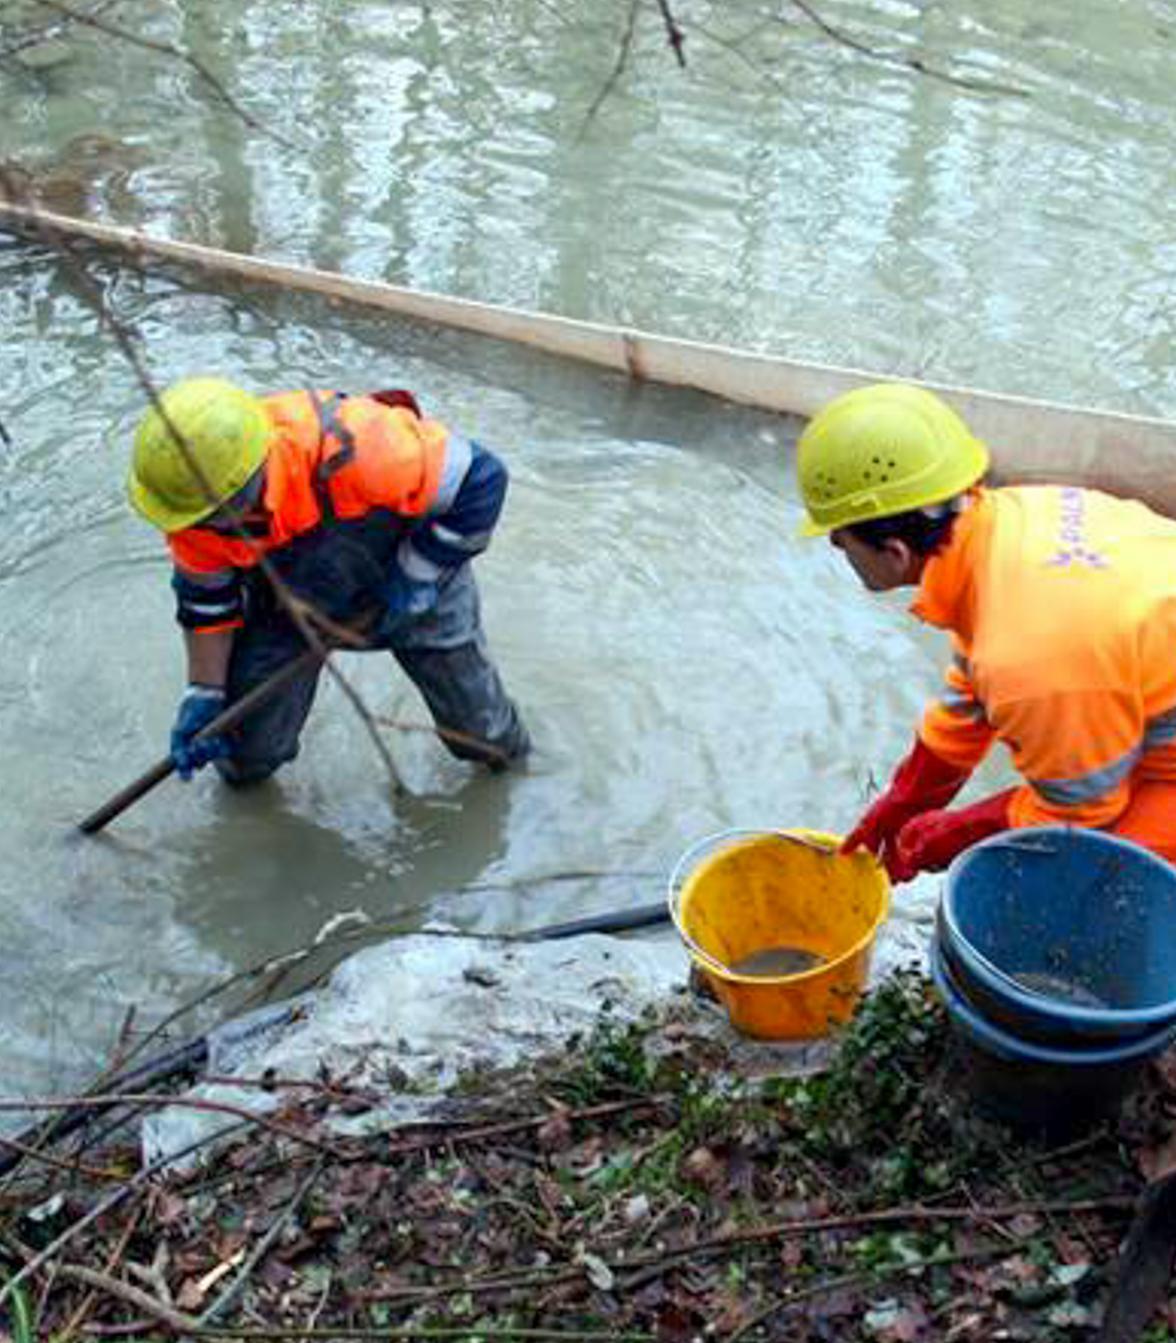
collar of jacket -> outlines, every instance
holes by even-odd
[[[995,502],[989,490],[978,487],[957,518],[947,545],[928,560],[924,567],[917,592],[910,608],[911,612],[926,623],[954,631],[967,642],[972,636],[975,572],[984,537],[988,531]]]

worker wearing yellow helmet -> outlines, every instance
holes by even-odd
[[[846,851],[864,847],[881,859],[895,881],[946,867],[958,852],[1009,827],[1070,823],[1108,829],[1176,862],[1176,523],[1135,502],[1072,486],[987,487],[988,451],[946,401],[927,390],[905,384],[877,384],[836,397],[809,422],[798,444],[798,475],[807,514],[803,535],[828,535],[869,591],[915,587],[913,614],[951,635],[953,654],[942,693],[927,706],[910,753],[843,843]],[[1005,743],[1022,783],[966,807],[948,808],[995,740]]]
[[[507,469],[495,453],[423,415],[412,393],[400,390],[360,395],[308,390],[259,397],[217,376],[176,382],[142,417],[135,434],[127,493],[134,508],[165,535],[173,563],[176,614],[186,645],[187,680],[171,735],[170,753],[183,779],[211,760],[230,784],[257,783],[294,756],[317,687],[318,666],[304,668],[228,734],[199,735],[223,709],[304,651],[304,635],[286,600],[292,595],[338,625],[364,621],[369,646],[389,650],[420,690],[451,753],[497,766],[527,754],[528,735],[487,654],[470,563],[490,542],[507,491]]]

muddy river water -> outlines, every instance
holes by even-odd
[[[341,911],[509,930],[659,898],[675,858],[698,837],[731,826],[785,823],[840,830],[899,755],[937,670],[937,642],[905,618],[900,601],[867,599],[827,546],[796,544],[789,421],[623,380],[501,345],[275,294],[209,292],[194,282],[91,264],[88,271],[160,380],[215,369],[255,387],[411,385],[433,413],[500,447],[514,474],[503,526],[479,569],[491,645],[537,742],[527,771],[493,779],[450,760],[427,733],[390,728],[386,736],[407,791],[396,797],[363,730],[336,687],[324,688],[298,762],[251,796],[228,795],[210,778],[164,784],[93,841],[72,833],[75,822],[161,755],[182,677],[160,542],[126,508],[121,480],[142,391],[70,276],[43,250],[0,245],[0,514],[0,965],[3,1091],[66,1089],[104,1060],[133,1008],[132,1032],[236,969],[304,941]],[[560,6],[509,0],[471,19],[468,6],[163,1],[144,24],[126,3],[102,14],[196,57],[204,70],[95,30],[63,34],[0,62],[0,151],[65,205],[162,233],[476,298],[876,369],[1176,416],[1172,355],[1176,217],[1171,146],[1176,35],[1168,4],[826,2],[819,12],[874,55],[837,41],[788,5],[682,3],[688,69],[675,67],[655,6],[606,5]],[[341,664],[374,710],[400,722],[425,722],[417,696],[385,659],[348,657]],[[907,916],[926,911],[923,887],[903,897]],[[11,32],[35,20],[17,3]]]

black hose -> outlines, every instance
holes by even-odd
[[[590,933],[611,933],[631,930],[668,922],[670,918],[667,906],[663,901],[658,903],[548,926],[522,935],[518,940],[529,941],[558,940]]]

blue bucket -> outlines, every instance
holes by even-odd
[[[1149,1060],[1166,1050],[1176,1030],[1170,1023],[1139,1037],[1100,1046],[1059,1047],[1026,1041],[992,1023],[970,1003],[948,968],[937,934],[930,946],[931,975],[946,1005],[960,1055],[959,1072],[977,1106],[992,1117],[1019,1128],[1057,1136],[1083,1130],[1113,1114],[1140,1079]]]
[[[1021,1041],[1067,1048],[1097,1048],[1156,1038],[1176,1022],[1176,869],[1140,846],[1096,830],[1065,827],[1050,827],[1004,833],[967,850],[950,868],[937,920],[942,956],[962,996],[989,1023]]]

